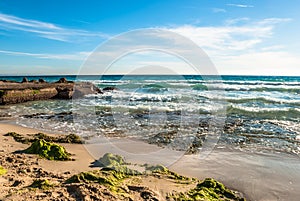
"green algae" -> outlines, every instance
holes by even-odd
[[[228,201],[232,200],[237,201],[247,201],[243,198],[241,198],[235,195],[232,191],[228,189],[221,183],[211,178],[206,178],[205,180],[197,184],[197,186],[193,189],[192,189],[185,193],[181,193],[169,195],[167,196],[167,200],[175,200],[186,201],[199,200],[208,201]]]
[[[169,169],[162,165],[157,165],[153,166],[146,164],[145,163],[145,167],[146,171],[148,171],[160,173],[168,173]]]
[[[85,141],[81,140],[80,136],[79,136],[75,134],[70,134],[62,136],[58,136],[56,137],[47,135],[43,133],[39,133],[31,135],[29,134],[25,136],[14,132],[10,132],[4,135],[5,136],[9,136],[13,137],[15,141],[25,144],[28,144],[33,142],[37,140],[42,140],[42,139],[49,142],[60,143],[66,143],[79,144],[83,144],[84,142]]]
[[[33,142],[31,146],[23,152],[30,154],[36,154],[40,156],[49,160],[55,160],[64,161],[71,160],[70,155],[65,149],[63,146],[45,141],[46,140],[35,140],[37,141]]]
[[[39,189],[46,190],[54,186],[54,185],[50,183],[47,179],[36,179],[38,180],[34,180],[32,184],[29,186],[27,187],[31,188],[35,188]]]
[[[97,183],[110,186],[115,186],[119,184],[123,179],[127,178],[132,175],[129,175],[122,172],[119,172],[115,170],[101,169],[103,170],[98,170],[87,172],[82,172],[78,174],[74,175],[65,182],[68,183]]]
[[[168,178],[174,180],[178,183],[180,183],[184,182],[189,183],[193,181],[195,179],[187,177],[178,174],[174,172],[169,170],[169,169],[162,165],[158,165],[152,166],[146,164],[145,167],[146,171],[150,171],[154,176],[159,175],[157,176],[164,175]]]
[[[88,172],[82,172],[76,175],[74,175],[65,182],[70,183],[88,183],[92,182],[102,184],[106,184],[112,186],[119,184],[122,180],[131,176],[138,175],[142,174],[137,171],[131,169],[126,166],[127,163],[125,161],[122,156],[117,155],[110,153],[105,153],[97,162],[100,164],[101,170],[97,170]]]
[[[97,161],[100,165],[101,168],[108,169],[115,170],[115,171],[123,173],[127,175],[137,175],[141,174],[141,173],[135,170],[133,170],[127,167],[126,164],[127,164],[122,156],[116,155],[111,153],[107,153]]]
[[[1,166],[0,167],[0,176],[1,176],[7,173],[7,170],[5,169]]]
[[[9,136],[13,137],[13,139],[17,142],[23,143],[24,144],[28,144],[30,143],[30,139],[26,138],[26,137],[15,132],[10,132],[4,135],[5,136]]]
[[[5,93],[5,91],[4,90],[0,90],[0,97],[2,97]]]
[[[108,167],[109,169],[109,167],[125,165],[125,161],[122,156],[113,154],[111,153],[107,153],[102,156],[104,157],[102,157],[97,161],[104,167]]]

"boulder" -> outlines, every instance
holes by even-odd
[[[68,83],[67,79],[65,78],[60,78],[58,82],[56,83]]]
[[[25,76],[22,80],[22,83],[26,83],[29,82],[27,78]]]
[[[40,78],[39,81],[41,83],[46,83],[46,81],[44,79]]]

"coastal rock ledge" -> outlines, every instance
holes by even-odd
[[[76,82],[68,81],[64,78],[62,78],[57,82],[53,83],[49,83],[44,81],[30,81],[24,82],[20,82],[8,81],[4,80],[0,81],[0,105],[14,104],[19,103],[30,101],[42,100],[55,99],[64,99],[79,98],[85,96],[83,95],[102,93],[100,89],[92,83],[86,82]]]

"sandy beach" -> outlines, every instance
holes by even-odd
[[[114,139],[103,141],[87,145],[73,144],[63,144],[66,148],[68,152],[72,153],[75,161],[53,161],[42,159],[34,155],[21,155],[15,156],[14,152],[26,149],[29,146],[14,141],[12,137],[2,136],[8,132],[16,132],[22,134],[32,134],[40,132],[39,130],[27,128],[16,125],[2,123],[0,126],[0,136],[1,144],[0,153],[2,165],[9,170],[6,176],[1,178],[1,189],[0,193],[1,197],[8,191],[15,191],[31,183],[33,179],[28,174],[22,175],[17,172],[23,169],[30,172],[36,169],[40,169],[47,174],[45,177],[52,177],[57,182],[68,177],[72,174],[76,174],[85,171],[89,171],[95,169],[90,166],[94,161],[106,152],[110,152],[123,155],[130,163],[142,163],[162,164],[167,165],[170,170],[177,172],[182,175],[203,179],[207,177],[211,177],[219,180],[230,188],[243,193],[250,200],[264,201],[279,200],[287,200],[294,201],[298,200],[300,194],[297,190],[300,186],[300,164],[299,157],[286,154],[256,154],[222,148],[216,148],[206,159],[201,159],[196,155],[183,155],[179,152],[166,152],[154,145],[150,145],[142,142],[125,139]],[[158,180],[152,180],[148,183],[145,179],[146,185],[158,188],[162,195],[172,187],[166,183],[162,183]],[[6,161],[8,156],[12,157],[14,162],[10,163]],[[12,200],[22,200],[22,198],[16,194]],[[11,188],[10,185],[15,183],[16,181],[21,183],[15,187]],[[61,196],[54,193],[51,197]],[[168,153],[170,161],[166,160]],[[224,164],[224,158],[228,159]],[[21,159],[21,163],[15,162]],[[63,195],[68,193],[62,191]]]
[[[62,144],[71,155],[74,161],[52,161],[44,159],[36,155],[31,155],[18,152],[25,149],[29,146],[28,145],[17,142],[10,136],[3,136],[9,132],[16,132],[23,135],[35,134],[41,131],[23,127],[17,125],[0,123],[0,138],[1,142],[0,153],[0,164],[7,170],[6,174],[1,176],[0,181],[0,200],[92,200],[116,200],[116,197],[107,193],[108,189],[103,186],[94,186],[92,189],[98,188],[96,194],[90,190],[91,186],[87,187],[82,187],[82,183],[75,187],[79,189],[67,188],[57,185],[64,181],[72,175],[97,169],[99,167],[91,167],[95,159],[95,154],[92,158],[92,153],[97,153],[101,155],[110,151],[114,153],[123,153],[128,164],[135,164],[138,160],[140,165],[145,162],[152,163],[163,161],[155,157],[151,159],[150,155],[144,153],[168,153],[161,152],[161,148],[158,148],[152,145],[148,145],[142,142],[135,142],[134,146],[138,149],[143,147],[145,152],[142,154],[143,158],[131,158],[133,152],[127,152],[125,147],[131,147],[130,150],[134,151],[132,144],[128,146],[129,141],[125,139],[123,140],[118,140],[118,143],[104,143],[100,149],[94,146],[98,144],[85,145],[79,144]],[[171,192],[178,192],[187,191],[196,185],[196,180],[190,180],[190,183],[183,183],[173,182],[169,179],[165,179],[160,176],[158,178],[151,176],[141,176],[137,178],[138,182],[135,179],[126,181],[132,185],[138,183],[137,187],[131,186],[134,190],[131,199],[136,200],[148,200],[140,197],[137,189],[141,189],[145,192],[156,195],[155,200],[165,200],[166,195]],[[28,188],[36,178],[47,179],[58,186],[47,191],[40,189],[30,190]],[[181,170],[182,175],[189,175],[189,170],[185,168],[187,171]],[[50,136],[55,136],[55,134],[45,133]],[[119,146],[119,149],[116,149],[115,145]],[[174,156],[179,157],[178,152]],[[76,197],[80,194],[80,198]]]

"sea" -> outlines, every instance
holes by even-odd
[[[88,139],[93,136],[101,136],[121,138],[123,137],[132,138],[162,147],[169,147],[176,150],[185,150],[190,154],[197,153],[204,147],[224,146],[249,152],[282,152],[295,155],[300,155],[300,77],[286,76],[228,76],[168,75],[140,75],[60,76],[26,76],[30,80],[37,80],[41,78],[49,82],[54,82],[63,77],[70,81],[76,81],[91,82],[102,89],[106,88],[103,94],[88,95],[83,98],[74,100],[59,100],[37,101],[13,105],[0,106],[0,115],[2,119],[10,118],[20,125],[58,133],[76,133]],[[23,76],[1,76],[0,80],[22,81]],[[106,87],[114,87],[113,91]]]

